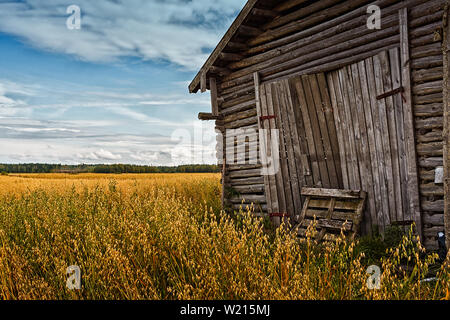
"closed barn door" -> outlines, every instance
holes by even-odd
[[[374,225],[382,232],[393,222],[415,221],[420,226],[420,214],[414,205],[420,199],[414,174],[417,174],[416,153],[414,145],[414,128],[410,120],[412,109],[411,102],[406,99],[406,89],[408,85],[398,49],[392,49],[362,61],[325,74],[304,75],[269,83],[258,84],[257,108],[259,119],[259,128],[267,133],[261,137],[261,145],[271,163],[280,163],[275,171],[265,175],[265,190],[269,213],[279,223],[279,217],[300,215],[302,207],[301,188],[305,186],[338,189],[360,190],[368,192],[367,207],[362,225],[365,232],[371,232]]]
[[[262,84],[258,89],[257,108],[259,119],[259,128],[266,132],[260,139],[262,147],[270,161],[262,161],[269,163],[280,162],[276,170],[265,175],[265,188],[269,214],[274,217],[276,222],[280,222],[280,217],[300,215],[302,209],[301,188],[306,186],[313,187],[342,189],[344,185],[340,163],[339,148],[329,92],[325,75],[318,74],[292,78],[276,82]],[[276,146],[272,145],[274,141],[278,142]]]
[[[416,166],[416,156],[408,143],[414,139],[413,128],[406,128],[407,118],[407,108],[411,108],[411,103],[407,104],[405,99],[399,53],[399,49],[392,49],[360,62],[329,73],[327,77],[340,148],[340,154],[343,177],[344,188],[368,191],[368,201],[365,219],[366,231],[376,224],[382,231],[394,221],[415,220],[414,208],[410,204],[419,196],[410,176]]]

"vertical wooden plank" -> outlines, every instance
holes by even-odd
[[[325,162],[327,169],[329,180],[329,188],[339,188],[339,184],[331,145],[327,122],[325,118],[325,110],[324,112],[325,105],[322,98],[319,87],[318,80],[316,75],[310,75],[309,80],[311,88],[313,100],[313,107],[315,107],[316,117],[317,115],[319,129],[325,157]]]
[[[356,153],[355,164],[354,163],[357,176],[357,181],[359,181],[359,185],[354,187],[357,189],[362,190],[365,183],[365,177],[362,165],[363,161],[363,157],[361,149],[361,141],[359,120],[356,107],[357,105],[356,96],[354,88],[353,81],[351,66],[343,67],[345,77],[344,78],[349,100],[349,104],[347,107],[347,120],[351,122],[350,128],[354,129],[350,134],[350,139],[354,149]]]
[[[300,221],[303,221],[305,219],[307,211],[308,211],[309,205],[311,198],[310,196],[307,196],[302,210]]]
[[[276,128],[279,130],[279,141],[280,163],[280,171],[277,177],[280,198],[284,199],[284,207],[281,207],[281,213],[287,213],[291,216],[294,216],[293,196],[291,186],[291,178],[289,173],[289,169],[286,140],[286,128],[284,104],[282,93],[281,82],[271,83],[272,93],[272,102],[273,112],[272,114],[276,116],[275,121]]]
[[[404,119],[406,136],[407,148],[408,172],[408,183],[410,198],[410,209],[414,218],[418,235],[422,238],[422,225],[420,205],[417,161],[417,157],[415,141],[414,118],[412,104],[411,81],[411,75],[409,43],[408,8],[404,8],[399,11],[400,29],[401,53],[402,79],[404,90],[405,88],[404,95],[406,101],[404,104]]]
[[[301,113],[306,135],[306,139],[308,146],[309,156],[309,160],[311,165],[313,182],[314,186],[321,186],[320,173],[318,163],[316,160],[316,154],[314,141],[309,113],[307,106],[305,91],[302,79],[299,78],[296,82],[296,90],[299,100]]]
[[[361,199],[358,205],[356,212],[358,218],[353,222],[353,229],[352,227],[353,233],[351,239],[352,240],[354,239],[358,230],[357,231],[357,226],[359,226],[361,222],[363,216],[363,212],[364,208],[367,198],[367,192],[361,192]]]
[[[327,209],[326,219],[329,220],[331,219],[335,208],[336,202],[336,197],[335,199],[334,197],[329,200],[328,211]],[[324,227],[319,233],[316,237],[317,242],[318,241],[322,241],[327,231],[328,230]]]
[[[403,119],[403,110],[402,95],[398,94],[393,98],[394,108],[394,117],[396,125],[396,129],[398,150],[399,175],[401,192],[399,195],[402,205],[402,210],[397,212],[397,218],[399,221],[412,220],[412,217],[407,217],[407,211],[409,211],[408,189],[407,178],[407,161],[406,156],[405,135]],[[392,86],[393,89],[399,89],[402,85],[401,80],[400,63],[399,50],[397,48],[389,50],[389,56],[391,68]]]
[[[289,124],[291,135],[292,145],[294,161],[298,182],[299,195],[301,192],[301,188],[306,186],[306,179],[303,173],[305,170],[303,167],[301,160],[302,150],[300,140],[301,138],[297,128],[297,121],[294,108],[298,107],[298,101],[294,101],[296,97],[291,91],[292,89],[289,80],[285,80],[284,84],[287,96],[287,103],[286,107]]]
[[[287,80],[280,81],[279,87],[281,93],[280,114],[282,117],[283,126],[288,163],[288,178],[290,182],[291,194],[291,201],[293,210],[290,214],[293,216],[298,215],[301,211],[302,206],[300,197],[299,176],[297,169],[297,164],[294,147],[294,141],[293,136],[296,135],[295,124],[291,119],[293,115],[291,107],[292,103],[290,100],[289,88],[289,84]]]
[[[374,225],[378,226],[383,222],[378,217],[382,217],[383,203],[380,185],[380,179],[378,165],[379,164],[377,148],[378,148],[375,135],[375,130],[372,117],[372,109],[377,108],[372,105],[372,101],[370,97],[367,73],[366,68],[366,61],[361,61],[358,65],[358,69],[362,94],[363,106],[366,124],[367,135],[370,157],[371,174],[373,183],[373,195],[367,195],[374,198],[375,202],[375,210],[371,214],[372,230]]]
[[[383,151],[385,167],[385,174],[384,179],[387,186],[389,209],[385,221],[385,227],[389,225],[392,221],[391,217],[395,216],[396,209],[396,205],[394,193],[394,181],[392,166],[392,158],[391,153],[388,122],[387,115],[386,99],[377,100],[377,105],[383,142]],[[382,95],[385,91],[382,77],[381,60],[381,56],[379,55],[373,56],[375,78],[376,92],[375,92],[377,96]]]
[[[277,186],[276,182],[275,175],[271,174],[268,174],[267,177],[269,181],[269,187],[271,198],[272,205],[272,209],[271,213],[276,213],[280,212],[280,208],[279,204]],[[270,157],[273,161],[273,156],[271,155],[272,151],[272,145],[269,122],[265,121],[262,125],[262,128],[267,131],[261,135],[265,136],[266,147],[265,148],[266,154],[264,155],[267,159],[266,158],[266,163],[270,163]],[[267,117],[268,113],[268,99],[271,99],[267,95],[266,85],[261,85],[261,99],[262,115]],[[276,226],[280,224],[280,218],[274,218],[273,220]]]
[[[255,98],[257,112],[258,118],[258,126],[260,133],[263,128],[263,124],[261,120],[262,115],[263,115],[262,111],[262,107],[263,99],[265,102],[265,89],[263,93],[263,88],[260,88],[260,79],[258,73],[254,73]],[[270,180],[268,175],[264,175],[265,194],[266,198],[267,206],[267,210],[269,214],[273,213],[273,210],[276,205],[276,200],[272,201],[272,194],[270,184]],[[266,146],[267,146],[267,141],[265,135],[260,134],[260,144]],[[265,163],[264,161],[261,163]]]
[[[300,79],[296,77],[288,80],[289,90],[288,90],[291,112],[289,116],[291,123],[291,127],[293,130],[292,136],[294,140],[294,145],[297,161],[297,170],[302,183],[302,187],[307,186],[313,186],[313,181],[311,173],[311,170],[308,158],[308,147],[306,139],[305,127],[304,127],[300,104],[296,89],[296,82],[300,81]]]
[[[342,174],[340,159],[340,153],[335,121],[334,122],[333,109],[331,105],[330,90],[327,83],[324,73],[318,73],[317,76],[320,91],[324,108],[324,113],[328,129],[333,158],[335,166],[338,182],[337,188],[343,189]]]
[[[200,85],[200,89],[202,93],[206,92],[207,88],[207,81],[206,72],[203,71],[201,74]]]
[[[291,128],[293,128],[297,134],[293,134],[294,139],[297,139],[298,146],[298,150],[296,150],[297,166],[297,171],[299,175],[300,179],[302,183],[302,187],[309,186],[313,186],[314,184],[311,171],[311,167],[308,158],[308,144],[306,140],[306,136],[305,127],[303,123],[303,117],[301,113],[300,106],[300,102],[298,97],[295,83],[300,80],[296,77],[288,80],[289,89],[288,94],[290,98],[291,104],[292,113],[290,117],[291,124]]]
[[[450,174],[450,102],[450,21],[449,23],[450,15],[450,1],[446,0],[444,22],[444,43],[443,47],[444,71],[444,84],[443,88],[444,94],[444,132],[443,134],[444,148],[444,217],[447,248],[450,248]]]
[[[330,92],[331,103],[333,110],[333,114],[336,127],[336,131],[339,147],[340,162],[341,166],[343,189],[350,189],[349,182],[346,154],[346,142],[344,126],[346,125],[343,121],[340,116],[340,110],[344,109],[343,103],[341,99],[343,97],[340,93],[338,76],[336,70],[328,74],[328,85]]]
[[[384,144],[380,119],[378,102],[376,98],[376,83],[374,71],[374,63],[373,58],[368,58],[366,61],[366,71],[368,83],[371,105],[372,109],[371,111],[375,134],[376,148],[378,163],[377,163],[380,188],[382,201],[381,201],[383,208],[378,212],[379,230],[380,232],[384,232],[385,226],[390,224],[389,217],[389,196],[386,179],[385,158],[383,150],[383,144]]]
[[[312,132],[313,136],[313,140],[315,151],[315,159],[311,159],[311,161],[317,161],[320,173],[320,178],[321,184],[323,188],[329,188],[330,184],[326,162],[325,158],[326,158],[324,151],[323,144],[316,112],[314,102],[312,91],[310,83],[310,76],[302,76],[302,80],[305,91],[308,112],[311,123]],[[310,154],[313,156],[313,153]]]
[[[356,118],[358,118],[358,122],[360,139],[360,148],[361,152],[360,165],[361,173],[362,189],[369,194],[367,210],[365,212],[365,226],[366,232],[370,234],[371,232],[372,219],[376,219],[376,211],[374,185],[372,173],[368,136],[368,131],[366,125],[364,100],[362,91],[361,80],[365,75],[359,74],[358,64],[353,64],[351,67],[351,71],[356,102],[355,111]]]
[[[346,124],[346,130],[347,128],[346,136],[348,148],[347,158],[347,162],[349,169],[349,175],[350,189],[357,190],[361,189],[360,175],[359,173],[358,158],[355,143],[353,124],[351,114],[350,100],[349,85],[349,77],[346,69],[345,68],[338,70],[339,77],[339,81],[342,95],[343,99],[344,110],[342,110],[341,117]]]
[[[402,221],[402,214],[403,208],[401,194],[400,170],[399,157],[397,133],[397,129],[394,108],[393,96],[385,98],[388,129],[389,135],[389,141],[391,152],[391,158],[393,179],[392,179],[394,190],[393,194],[391,194],[395,201],[395,212],[391,214],[391,221]],[[381,74],[384,88],[384,92],[388,92],[393,89],[391,77],[391,68],[387,51],[384,51],[379,54],[381,67]]]
[[[363,140],[362,133],[366,133],[361,130],[360,116],[365,116],[358,109],[361,105],[360,97],[356,92],[357,87],[355,83],[354,78],[356,75],[356,79],[359,83],[358,73],[356,69],[356,74],[353,73],[352,65],[345,67],[348,74],[348,87],[350,102],[350,113],[353,125],[354,134],[354,138],[355,148],[357,153],[358,159],[357,163],[360,175],[361,190],[367,191],[369,187],[368,176],[365,166],[365,161],[364,159],[365,155],[363,149]],[[370,230],[371,217],[370,215],[371,205],[369,202],[369,209],[364,212],[366,215],[365,224],[362,226],[366,229],[364,231],[368,233]]]
[[[284,192],[283,183],[283,179],[281,175],[281,169],[273,175],[269,176],[273,198],[277,195],[277,199],[278,209],[275,213],[286,213],[286,200]],[[274,115],[273,100],[273,96],[272,87],[269,83],[265,85],[266,95],[266,102],[267,100],[266,108],[268,109],[262,111],[268,116]],[[265,128],[270,129],[268,136],[270,137],[270,148],[271,152],[279,152],[279,150],[273,150],[273,140],[278,138],[273,136],[271,131],[277,129],[275,119],[271,119],[269,120],[265,120],[269,125]],[[280,225],[281,221],[280,217],[275,217],[274,219],[276,226]],[[272,160],[274,161],[275,157],[271,153]],[[282,139],[279,136],[278,139]]]
[[[210,77],[210,90],[211,100],[212,112],[213,116],[218,116],[219,114],[219,110],[218,97],[216,80],[214,77]]]
[[[226,173],[227,175],[226,166],[226,155],[225,157],[224,155],[222,162],[223,160],[222,167],[222,188],[221,197],[222,209],[225,209],[226,193]],[[225,142],[224,145],[225,147]],[[223,154],[225,155],[225,153]]]

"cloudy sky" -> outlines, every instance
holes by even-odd
[[[186,163],[214,163],[214,137],[213,123],[205,124],[196,120],[198,112],[210,110],[209,93],[189,95],[187,86],[245,3],[245,0],[84,0],[33,0],[11,1],[0,0],[0,163],[24,163],[37,162],[73,164],[80,163],[127,163],[161,165],[176,165]],[[66,24],[72,25],[76,22],[67,10],[72,4],[81,8],[81,29],[69,29]]]

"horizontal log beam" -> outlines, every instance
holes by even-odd
[[[198,114],[198,119],[202,121],[207,121],[218,120],[222,119],[222,116],[216,116],[211,113],[202,113],[202,112]]]
[[[209,70],[210,74],[211,73],[222,75],[229,75],[231,73],[229,69],[221,67],[215,66],[211,66]]]
[[[427,224],[435,226],[444,226],[444,215],[442,214],[436,214],[432,215],[428,214],[424,214],[424,224]]]
[[[443,130],[441,129],[436,129],[426,133],[418,133],[417,136],[417,142],[421,143],[432,142],[438,142],[438,141],[442,142],[443,138]]]
[[[287,0],[289,1],[285,1],[275,7],[273,10],[277,12],[281,12],[289,10],[306,2],[310,0]]]
[[[438,201],[422,201],[422,208],[424,211],[435,212],[444,212],[444,200],[440,200]]]
[[[239,54],[231,53],[221,53],[219,57],[221,60],[228,61],[239,61],[243,59],[243,56]]]
[[[252,14],[254,15],[263,17],[268,18],[274,18],[280,15],[279,14],[279,13],[275,11],[271,10],[255,8],[252,10]]]
[[[241,25],[239,28],[239,31],[240,35],[250,37],[254,37],[258,36],[263,33],[263,31],[255,27],[253,27],[245,25]]]
[[[248,50],[248,45],[244,43],[238,42],[230,42],[227,44],[227,48],[234,50],[244,51]]]
[[[442,128],[443,126],[443,117],[433,117],[431,118],[418,119],[415,121],[416,125],[416,129],[427,129]]]
[[[427,168],[435,168],[441,166],[442,168],[443,164],[443,157],[429,157],[427,158],[423,158],[419,159],[419,163],[420,167]]]

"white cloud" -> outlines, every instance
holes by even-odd
[[[31,91],[30,87],[23,86],[19,84],[9,81],[0,79],[0,106],[3,110],[3,112],[0,108],[0,113],[4,114],[5,113],[11,114],[9,108],[22,107],[27,104],[22,100],[17,98],[12,98],[14,97],[25,96],[29,96],[33,94],[33,91]]]
[[[11,81],[4,79],[0,79],[0,95],[11,94],[13,94],[23,96],[30,96],[35,95],[40,88],[38,85],[27,85]]]
[[[142,101],[138,104],[143,105],[193,105],[204,105],[209,106],[211,102],[207,99],[201,99],[200,97],[196,97],[191,99],[163,100],[143,101]]]
[[[114,160],[118,160],[122,159],[122,156],[117,154],[113,154],[112,152],[102,149],[100,149],[100,150],[88,153],[89,154],[79,154],[77,155],[79,159],[84,160],[109,160],[113,161]]]
[[[5,96],[0,95],[0,105],[1,107],[6,106],[13,106],[17,105],[17,102],[12,99]]]
[[[106,1],[78,0],[77,4],[82,10],[82,30],[68,30],[66,26],[66,9],[69,3],[65,0],[38,1],[26,0],[20,3],[0,3],[0,31],[21,37],[37,48],[73,55],[82,59],[95,62],[104,62],[113,61],[125,56],[139,58],[145,60],[166,60],[190,70],[198,69],[207,57],[206,50],[215,46],[239,9],[243,7],[245,0],[195,0],[191,1],[181,0],[145,0],[126,0]]]
[[[148,92],[130,92],[129,89],[119,89],[115,92],[102,87],[99,91],[90,91],[89,87],[83,88],[86,90],[82,95],[62,89],[12,82],[4,79],[0,79],[0,107],[5,109],[0,111],[0,115],[17,116],[20,111],[12,112],[11,108],[22,108],[22,112],[27,108],[36,110],[39,109],[53,109],[53,115],[60,115],[70,108],[106,108],[112,110],[115,108],[123,113],[125,109],[140,106],[172,106],[179,105],[190,107],[209,106],[210,102],[209,95],[202,95],[192,96],[185,90],[177,90],[173,93],[159,94]]]
[[[0,126],[0,128],[16,131],[20,132],[31,133],[50,132],[65,132],[78,133],[82,132],[80,130],[63,128],[39,128],[25,127],[19,128],[21,127],[16,127]]]

